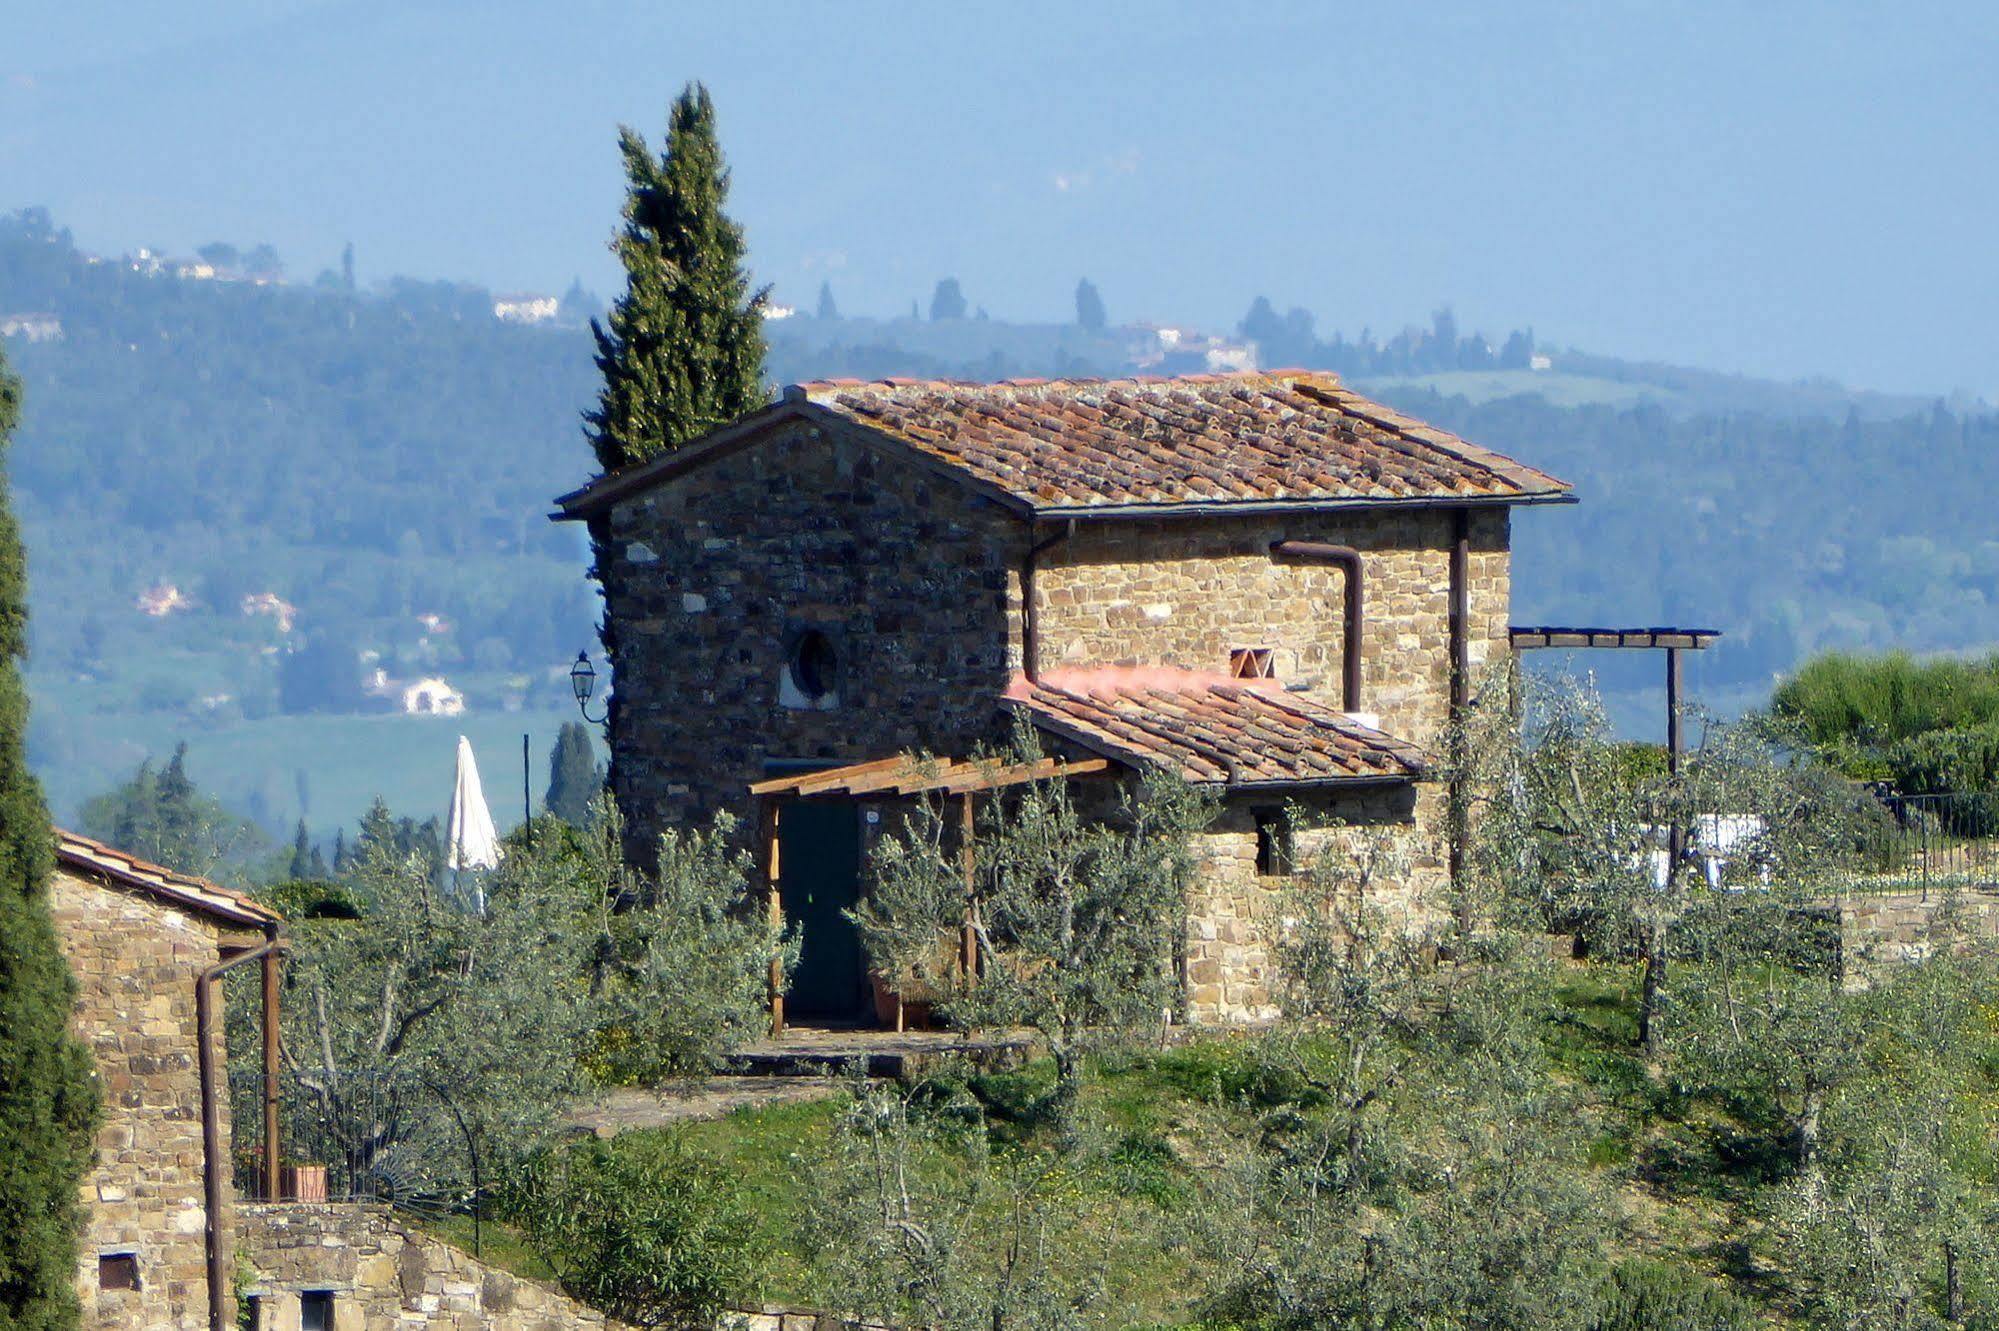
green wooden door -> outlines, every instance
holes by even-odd
[[[862,948],[857,929],[843,912],[858,903],[860,879],[860,820],[858,807],[850,801],[806,799],[786,803],[779,822],[781,903],[788,923],[800,931],[801,954],[786,997],[786,1016],[844,1021],[858,1019],[870,1005]]]

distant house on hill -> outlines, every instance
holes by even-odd
[[[1239,373],[1257,369],[1257,348],[1253,343],[1234,341],[1176,326],[1138,324],[1131,327],[1137,335],[1131,345],[1128,358],[1135,368],[1152,373],[1169,374]]]
[[[497,294],[493,299],[492,309],[495,317],[504,322],[527,325],[552,322],[557,316],[559,302],[556,296],[529,293]]]
[[[193,602],[176,584],[161,582],[147,587],[135,598],[135,606],[142,613],[150,617],[161,618],[191,609]]]
[[[63,334],[63,327],[59,317],[51,313],[21,313],[0,314],[0,338],[16,338],[29,342],[46,342],[60,340]]]
[[[775,839],[775,905],[801,930],[803,954],[783,1012],[846,1021],[866,1012],[872,983],[846,908],[860,897],[869,842],[899,802],[1029,778],[1122,784],[1161,772],[1215,792],[1221,812],[1199,841],[1204,877],[1189,905],[1180,976],[1191,1020],[1253,1021],[1274,1015],[1273,930],[1296,845],[1287,809],[1386,831],[1409,867],[1381,889],[1384,906],[1412,917],[1434,909],[1451,860],[1435,747],[1480,665],[1508,650],[1511,510],[1572,499],[1566,483],[1354,394],[1330,374],[1287,372],[1126,381],[826,382],[788,388],[779,401],[690,445],[562,497],[558,516],[591,524],[616,683],[610,716],[611,782],[637,855],[668,829],[761,804],[761,827]],[[1016,721],[1037,730],[1055,766],[984,771],[968,759],[1005,739]]]
[[[406,715],[458,716],[466,711],[466,702],[463,694],[440,677],[429,677],[404,686],[401,693],[401,708]]]
[[[247,617],[265,616],[271,618],[280,633],[289,633],[293,628],[297,614],[297,607],[271,591],[244,595],[241,599],[240,606],[242,614]]]

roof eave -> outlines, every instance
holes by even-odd
[[[790,419],[808,420],[823,429],[838,431],[992,501],[1023,519],[1034,516],[1031,502],[960,467],[956,467],[891,434],[804,397],[786,396],[772,405],[720,429],[671,454],[607,476],[557,499],[558,510],[548,515],[551,521],[583,521],[593,518],[623,500],[666,483],[751,444],[767,429]]]
[[[141,892],[172,905],[229,924],[265,931],[283,926],[283,916],[263,904],[205,880],[182,875],[138,859],[105,844],[57,828],[56,847],[57,862],[66,872],[100,878],[122,889]]]
[[[1276,778],[1260,780],[1189,782],[1197,787],[1219,791],[1225,794],[1249,794],[1282,790],[1351,790],[1396,787],[1432,780],[1433,776],[1427,770],[1401,774],[1381,774],[1304,778]]]
[[[717,429],[682,448],[640,464],[601,477],[556,499],[557,511],[549,515],[551,521],[584,521],[629,496],[643,491],[701,465],[770,426],[788,418],[804,416],[814,411],[813,404],[786,397]]]
[[[1032,513],[1037,520],[1128,519],[1176,517],[1221,517],[1250,514],[1260,515],[1365,509],[1487,508],[1575,504],[1580,501],[1571,491],[1496,496],[1428,495],[1385,499],[1364,497],[1259,501],[1227,500],[1057,506],[1037,506]]]

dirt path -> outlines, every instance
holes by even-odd
[[[573,1110],[567,1121],[574,1128],[606,1139],[628,1130],[658,1127],[677,1122],[719,1118],[741,1108],[805,1102],[829,1097],[841,1086],[834,1078],[788,1076],[725,1076],[692,1079],[654,1088],[615,1088]]]

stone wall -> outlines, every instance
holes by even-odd
[[[732,1311],[724,1314],[718,1321],[719,1331],[895,1331],[886,1325],[810,1309],[768,1306],[759,1308]]]
[[[86,1327],[198,1327],[208,1316],[204,1234],[206,1226],[195,1008],[196,976],[219,960],[219,935],[214,923],[148,897],[59,869],[52,882],[52,911],[60,939],[80,988],[72,1027],[93,1052],[104,1105],[94,1164],[83,1183],[84,1224],[77,1281]],[[136,1290],[99,1290],[99,1258],[118,1253],[134,1254],[139,1282]],[[226,1078],[217,1077],[226,1140],[228,1119]],[[214,1034],[218,1064],[225,1056],[220,1022]]]
[[[1277,677],[1327,705],[1342,707],[1344,574],[1332,566],[1271,559],[1270,545],[1283,538],[1346,544],[1362,552],[1364,592],[1361,711],[1379,715],[1383,730],[1422,745],[1434,741],[1449,719],[1449,559],[1454,520],[1449,510],[1353,509],[1314,514],[1080,523],[1071,538],[1043,553],[1034,573],[1039,666],[1160,665],[1226,672],[1232,647],[1270,647]],[[1509,615],[1509,516],[1504,508],[1473,511],[1470,530],[1468,651],[1474,679],[1485,662],[1506,650]]]
[[[749,810],[746,788],[779,761],[856,762],[914,750],[957,756],[1004,737],[1007,723],[995,702],[1023,662],[1022,577],[1031,526],[958,482],[860,440],[856,431],[790,422],[668,484],[627,497],[594,522],[615,672],[612,787],[627,818],[629,853],[648,859],[662,829]],[[1082,522],[1039,556],[1033,580],[1036,663],[1043,668],[1156,664],[1224,672],[1234,647],[1271,648],[1277,677],[1317,700],[1340,708],[1345,575],[1327,566],[1271,559],[1271,543],[1294,538],[1350,545],[1362,552],[1365,589],[1362,708],[1392,735],[1432,746],[1448,722],[1451,509],[1351,509],[1313,514]],[[1214,869],[1189,943],[1195,1013],[1206,1021],[1266,1016],[1272,1001],[1267,949],[1253,934],[1272,892],[1255,880],[1245,802],[1206,839]],[[1509,613],[1509,513],[1496,507],[1471,511],[1469,658],[1474,673],[1505,650]],[[1394,896],[1421,899],[1441,872],[1441,790],[1365,797],[1407,806],[1368,814],[1404,826],[1420,866]],[[791,647],[807,628],[824,632],[838,657],[832,698],[809,706],[785,685]]]
[[[1999,893],[1980,890],[1956,892],[1933,890],[1890,894],[1845,896],[1838,899],[1840,966],[1850,985],[1865,985],[1884,968],[1924,959],[1940,948],[1999,941]]]
[[[386,1207],[361,1203],[259,1204],[238,1207],[238,1266],[246,1293],[255,1300],[259,1331],[299,1331],[301,1296],[307,1292],[331,1292],[334,1331],[573,1331],[577,1328],[618,1328],[623,1326],[554,1289],[505,1272],[404,1224]]]
[[[1442,893],[1447,881],[1443,788],[1433,783],[1333,797],[1308,798],[1288,804],[1283,799],[1229,798],[1214,826],[1198,840],[1204,868],[1190,905],[1186,953],[1188,1022],[1195,1024],[1265,1023],[1280,1015],[1281,980],[1274,946],[1283,923],[1290,883],[1286,878],[1258,875],[1256,811],[1287,808],[1315,826],[1294,835],[1293,862],[1305,867],[1335,838],[1349,838],[1355,862],[1375,850],[1357,839],[1385,833],[1394,871],[1391,877],[1372,886],[1368,904],[1406,927],[1418,927],[1443,909]]]
[[[745,786],[767,774],[766,759],[863,760],[913,749],[958,755],[1005,732],[995,704],[1018,662],[1019,570],[1027,528],[995,504],[909,463],[889,460],[844,432],[793,424],[684,478],[617,504],[597,526],[616,677],[612,785],[628,820],[631,848],[648,856],[662,828],[707,820],[717,809],[746,810]],[[833,699],[814,708],[784,695],[790,645],[808,627],[824,631],[838,655]]]

